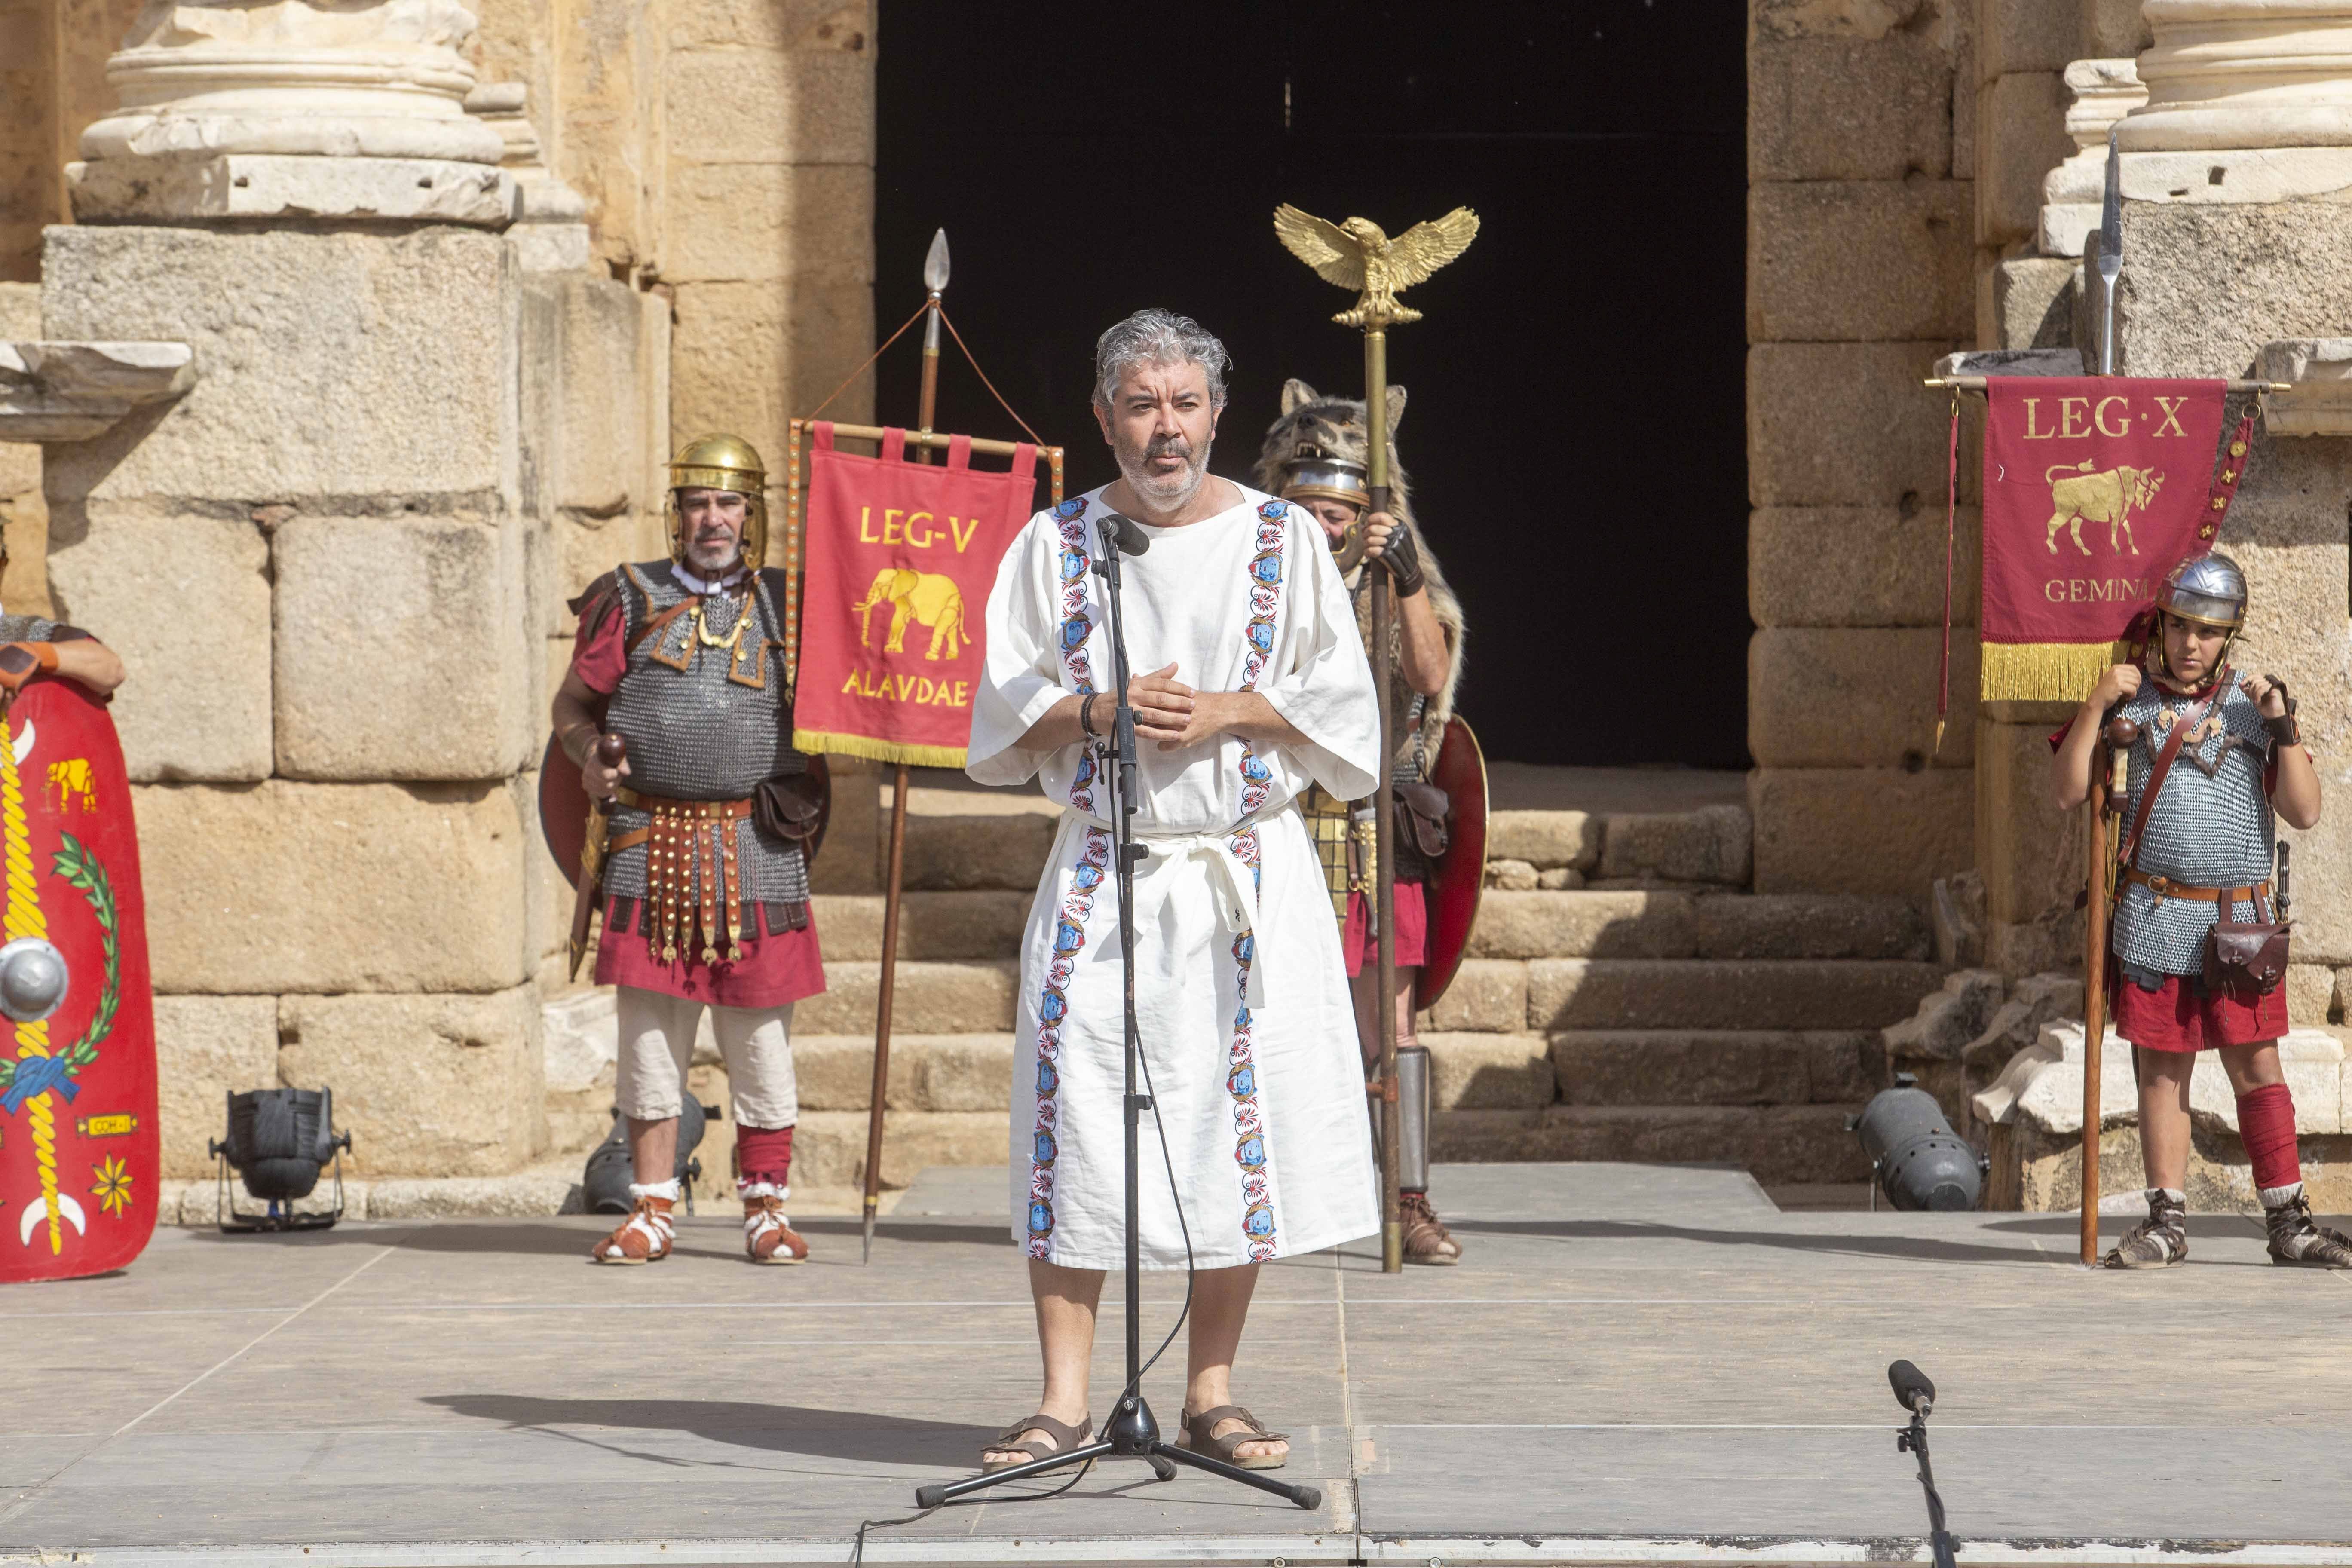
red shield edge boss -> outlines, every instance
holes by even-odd
[[[121,1268],[140,1255],[156,1225],[160,1164],[153,1010],[135,825],[121,751],[106,708],[71,680],[42,678],[26,684],[6,713],[0,748],[0,917],[7,941],[38,937],[53,944],[68,968],[66,1000],[49,1017],[30,1023],[0,1018],[5,1039],[0,1057],[0,1281],[66,1279]]]
[[[1447,795],[1449,805],[1448,848],[1427,885],[1427,957],[1420,980],[1416,1006],[1425,1010],[1434,1005],[1457,973],[1475,923],[1483,889],[1487,837],[1488,798],[1486,768],[1479,744],[1465,720],[1452,717],[1431,771],[1430,782]]]
[[[807,564],[794,707],[794,746],[805,752],[831,752],[909,764],[961,768],[966,758],[973,692],[983,668],[986,605],[1003,556],[1032,511],[1035,447],[1018,443],[1008,471],[972,470],[969,437],[953,437],[943,467],[906,462],[903,430],[887,427],[878,459],[835,450],[830,421],[814,426],[806,508]]]

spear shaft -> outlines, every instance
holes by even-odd
[[[889,1053],[894,1009],[898,936],[902,900],[903,861],[909,789],[908,766],[903,761],[895,764],[877,1000],[876,1040],[869,1102],[869,1125],[864,1177],[861,1263],[869,1261],[877,1218]],[[919,434],[931,434],[936,412],[942,295],[950,277],[950,255],[943,228],[937,232],[925,261],[924,278],[928,297],[919,409]],[[918,444],[915,460],[928,465],[931,459],[930,447]]]

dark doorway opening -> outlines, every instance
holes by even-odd
[[[883,0],[879,45],[877,314],[887,331],[921,301],[920,264],[934,227],[948,229],[955,267],[947,305],[990,377],[1045,438],[1069,447],[1071,494],[1117,477],[1087,409],[1095,336],[1134,308],[1160,304],[1195,316],[1227,342],[1236,363],[1214,469],[1243,478],[1291,374],[1329,393],[1361,394],[1361,337],[1328,319],[1349,301],[1279,248],[1269,215],[1284,200],[1335,220],[1359,213],[1395,232],[1462,204],[1478,210],[1485,228],[1470,252],[1408,297],[1429,319],[1391,334],[1391,376],[1412,395],[1398,439],[1424,527],[1465,602],[1472,644],[1462,708],[1494,757],[1539,763],[1746,766],[1746,483],[1744,441],[1745,17],[1738,0],[1502,0],[1476,6],[1316,1],[1122,7],[1079,0],[984,7],[961,0]],[[999,436],[1018,434],[949,346],[942,365],[940,427]],[[878,417],[912,422],[919,370],[909,334],[880,370]]]

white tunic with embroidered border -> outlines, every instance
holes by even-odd
[[[1303,1253],[1376,1233],[1380,1220],[1363,1078],[1347,978],[1319,865],[1294,799],[1311,779],[1344,800],[1376,788],[1378,717],[1370,675],[1345,592],[1320,527],[1299,508],[1239,486],[1243,501],[1217,516],[1181,528],[1145,528],[1149,551],[1122,560],[1129,666],[1139,676],[1175,664],[1175,679],[1203,691],[1257,690],[1308,742],[1255,745],[1230,733],[1180,752],[1139,742],[1136,835],[1150,853],[1136,875],[1136,986],[1142,1045],[1166,1149],[1147,1112],[1139,1143],[1141,1257],[1145,1268],[1182,1268],[1188,1257],[1166,1173],[1171,1165],[1195,1262],[1212,1268]],[[1065,694],[1107,689],[1112,670],[1103,584],[1092,573],[1104,505],[1096,490],[1034,516],[1002,562],[988,606],[987,672],[976,698],[967,771],[982,784],[1039,783],[1065,812],[1024,939],[1011,1131],[1013,1234],[1032,1257],[1071,1267],[1107,1268],[1123,1263],[1123,983],[1110,848],[1111,780],[1086,745],[1024,751],[1017,742]]]

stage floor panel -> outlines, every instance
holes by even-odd
[[[2082,1271],[2070,1215],[1780,1213],[1742,1172],[1684,1165],[1446,1167],[1433,1186],[1468,1249],[1461,1267],[1381,1276],[1370,1242],[1267,1267],[1235,1379],[1236,1397],[1296,1438],[1286,1479],[1324,1488],[1316,1513],[1188,1472],[1163,1485],[1136,1462],[1106,1463],[1056,1499],[987,1500],[917,1516],[912,1488],[962,1473],[988,1435],[1033,1407],[1036,1357],[1022,1262],[1003,1227],[1002,1171],[927,1173],[860,1267],[855,1221],[811,1220],[812,1262],[799,1269],[750,1267],[730,1217],[686,1220],[673,1260],[627,1270],[584,1262],[601,1219],[362,1224],[288,1238],[166,1231],[126,1274],[7,1291],[0,1380],[0,1557],[92,1563],[335,1565],[847,1562],[864,1521],[868,1562],[1617,1563],[1926,1561],[1924,1508],[1884,1368],[1907,1355],[1938,1384],[1932,1449],[1964,1562],[2352,1563],[2352,1279],[2268,1266],[2256,1220],[2193,1215],[2189,1266],[2135,1276]],[[1117,1396],[1117,1279],[1097,1358],[1096,1414]],[[1181,1277],[1146,1276],[1148,1345],[1174,1321]],[[1166,1426],[1181,1403],[1181,1344],[1145,1384]]]

